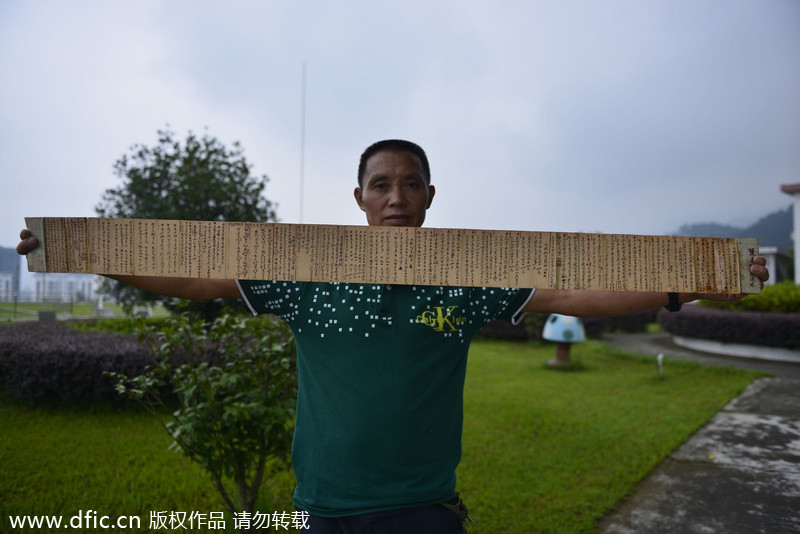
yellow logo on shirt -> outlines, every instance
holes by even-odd
[[[446,307],[436,306],[431,310],[427,310],[416,317],[416,322],[421,323],[433,328],[435,331],[440,332],[446,331],[450,332],[457,331],[459,326],[467,322],[466,316],[455,316],[453,312],[459,307],[455,305]]]

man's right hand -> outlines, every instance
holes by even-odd
[[[23,229],[20,233],[20,241],[16,248],[17,253],[21,255],[25,255],[32,251],[39,246],[39,242],[37,238],[33,236],[32,232],[27,229]]]

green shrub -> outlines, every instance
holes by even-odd
[[[297,393],[295,344],[288,327],[276,320],[237,317],[226,313],[209,324],[180,316],[171,317],[158,329],[150,328],[143,333],[156,364],[144,374],[131,378],[120,376],[119,391],[139,400],[157,415],[162,416],[168,403],[162,393],[165,386],[171,387],[179,407],[162,423],[174,441],[174,447],[199,464],[208,472],[231,512],[243,511],[253,513],[260,486],[270,466],[284,466],[288,460],[294,424],[294,415]],[[237,495],[228,495],[225,480],[234,482]]]
[[[734,302],[701,301],[700,306],[735,311],[746,311],[780,313],[800,313],[800,286],[792,281],[785,281],[765,286],[760,294],[749,296],[741,300]]]

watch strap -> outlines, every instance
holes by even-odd
[[[681,310],[682,306],[679,300],[679,294],[675,292],[668,292],[668,304],[665,309],[671,312],[677,312]]]

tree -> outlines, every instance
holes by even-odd
[[[175,134],[168,129],[158,130],[158,142],[155,146],[135,145],[114,164],[115,175],[123,181],[119,187],[106,190],[101,201],[95,208],[97,216],[115,218],[150,218],[191,220],[269,222],[277,220],[273,204],[263,196],[268,180],[267,176],[251,176],[251,167],[245,159],[241,145],[234,141],[231,150],[206,132],[200,138],[190,132],[183,144],[175,139]],[[102,290],[111,295],[129,312],[135,305],[160,301],[174,307],[175,300],[153,295],[117,282],[105,280]],[[208,318],[215,316],[227,303],[220,303],[210,306],[194,305],[188,306]]]
[[[243,512],[254,513],[259,490],[264,477],[288,467],[297,393],[296,370],[296,347],[289,328],[277,319],[245,318],[224,313],[211,323],[190,320],[186,315],[175,315],[158,327],[141,322],[140,336],[146,340],[155,363],[142,375],[131,378],[116,373],[118,391],[139,401],[160,419],[164,427],[174,440],[173,447],[201,465],[208,473],[231,513]]]

